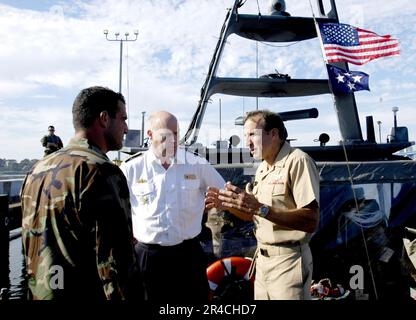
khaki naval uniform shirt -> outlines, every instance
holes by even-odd
[[[315,163],[308,155],[299,149],[292,148],[286,141],[279,152],[273,165],[268,170],[266,161],[262,162],[256,172],[253,193],[259,202],[278,209],[288,209],[301,208],[306,206],[315,200],[319,204],[319,174]],[[312,234],[297,230],[287,230],[283,229],[276,224],[259,216],[255,216],[255,220],[257,227],[256,237],[260,245],[263,244],[268,245],[285,244],[299,241],[301,243],[309,242]]]

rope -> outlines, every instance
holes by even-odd
[[[347,246],[348,236],[348,219],[353,223],[361,228],[361,230],[364,229],[372,228],[378,225],[383,221],[385,221],[385,215],[383,210],[370,211],[365,211],[363,210],[359,213],[356,212],[354,207],[352,210],[344,212],[339,216],[338,221],[338,227],[337,242],[342,244],[342,240],[341,233],[342,229],[345,229],[345,243]],[[346,218],[345,222],[341,224],[342,218],[344,217]],[[361,204],[365,206],[365,202]]]
[[[357,216],[361,215],[357,197],[355,192],[354,183],[350,167],[350,163],[348,157],[344,141],[342,138],[341,142],[344,155],[348,172],[350,183],[352,189],[356,211],[355,213]],[[374,276],[370,258],[366,241],[362,225],[360,224],[360,228],[365,250],[366,254],[367,261],[369,268],[376,300],[378,300],[378,295]],[[312,5],[310,0],[309,2],[314,22],[316,30],[317,35],[320,42],[323,60],[326,69],[327,62],[323,46],[320,31],[318,27]],[[337,118],[339,127],[341,127],[339,120],[338,110],[336,106],[335,96],[333,92],[332,86],[330,81],[328,80],[329,85],[334,108],[337,114]]]
[[[200,91],[200,98],[197,109],[195,112],[190,124],[184,137],[180,140],[179,144],[185,144],[188,138],[194,133],[195,133],[190,142],[187,143],[193,144],[197,138],[199,128],[197,128],[199,119],[202,117],[199,115],[205,113],[205,104],[208,100],[206,98],[207,93],[207,89],[210,83],[216,72],[215,68],[218,61],[222,52],[226,37],[226,31],[230,22],[229,20],[234,9],[237,11],[237,5],[242,3],[236,1],[234,8],[228,10],[227,14],[222,27],[213,56],[209,65],[207,76],[203,85]]]
[[[286,45],[275,45],[262,41],[260,41],[256,40],[260,43],[266,46],[274,47],[278,48],[289,47],[297,44],[301,41],[297,41],[293,43]]]
[[[349,177],[350,182],[353,194],[356,210],[355,214],[360,215],[360,211],[358,202],[357,197],[355,191],[353,179],[350,167],[350,163],[348,157],[344,141],[342,138],[341,142],[343,150]],[[366,240],[362,225],[360,225],[361,234],[366,254],[367,261],[369,268],[376,300],[378,300],[378,295],[375,280],[370,258]],[[331,83],[332,82],[328,81],[330,88],[332,94],[331,95],[336,113],[338,113],[336,106],[335,96],[334,96]],[[339,116],[337,116],[338,122],[340,128]]]
[[[128,44],[126,40],[126,64],[127,82],[127,123],[129,128],[130,126],[130,117],[129,110],[130,102],[129,97],[130,99],[129,89],[130,85],[129,84],[129,61]]]
[[[344,216],[348,218],[354,223],[359,226],[363,228],[371,228],[377,226],[384,218],[384,212],[380,210],[376,210],[378,211],[370,212],[362,212],[358,216],[355,211],[351,211],[347,212],[344,213]]]

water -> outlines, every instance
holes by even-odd
[[[10,242],[9,250],[10,268],[10,275],[9,273],[10,281],[10,287],[8,297],[11,300],[26,300],[26,282],[24,276],[25,272],[25,268],[24,259],[22,252],[22,240],[20,236]]]

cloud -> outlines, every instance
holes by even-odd
[[[58,97],[57,95],[47,94],[36,94],[32,96],[32,98],[37,99],[57,99]]]
[[[75,0],[51,3],[51,7],[44,10],[19,9],[0,4],[0,35],[2,42],[0,73],[0,111],[9,114],[0,120],[2,127],[0,146],[5,157],[18,159],[23,154],[9,142],[14,136],[30,158],[39,154],[38,141],[49,123],[53,121],[66,141],[72,134],[70,105],[81,88],[93,85],[104,85],[118,91],[119,61],[119,43],[106,41],[102,30],[107,29],[111,38],[117,30],[122,35],[128,31],[133,39],[136,28],[140,32],[137,41],[123,44],[123,92],[128,102],[130,128],[141,128],[141,118],[143,110],[148,115],[152,110],[167,109],[177,114],[183,134],[186,129],[199,101],[199,96],[226,13],[233,0],[172,0],[166,1],[138,0],[99,0],[85,1]],[[375,0],[358,3],[354,0],[337,1],[339,15],[342,22],[349,23],[383,34],[390,33],[401,40],[402,54],[398,57],[376,60],[362,67],[350,66],[351,70],[360,70],[370,73],[370,92],[356,94],[362,127],[364,120],[362,114],[372,113],[386,125],[391,117],[391,105],[399,105],[403,125],[415,127],[416,122],[410,109],[415,99],[416,68],[413,62],[416,50],[416,44],[413,38],[416,26],[416,9],[412,1],[398,0],[391,6],[382,6]],[[279,43],[258,45],[259,60],[258,69],[259,75],[271,73],[276,69],[295,78],[326,78],[318,41],[313,39],[304,42],[285,44]],[[292,99],[259,99],[259,106],[281,111],[317,107],[321,116],[316,120],[290,121],[290,131],[297,144],[308,144],[323,131],[331,132],[331,136],[339,136],[335,114],[330,95]],[[218,72],[220,76],[256,77],[256,43],[233,35],[228,38]],[[241,128],[233,126],[233,120],[242,113],[243,103],[246,111],[256,105],[256,99],[215,95],[207,109],[205,131],[218,134],[218,100],[222,98],[225,132],[241,132]],[[312,16],[308,2],[287,3],[287,10],[293,15]],[[257,13],[257,1],[248,1],[239,11],[243,13]],[[262,16],[267,13],[267,1],[259,1]],[[213,138],[205,133],[206,140]],[[330,138],[333,144],[338,140]],[[314,12],[318,13],[314,2]],[[414,133],[409,129],[414,140]]]
[[[0,127],[3,128],[0,132],[0,141],[2,153],[1,158],[9,158],[20,159],[31,158],[40,159],[43,155],[43,148],[40,141],[43,135],[47,134],[47,129],[48,125],[55,125],[56,129],[56,134],[60,136],[65,145],[68,141],[73,132],[71,121],[71,114],[70,110],[62,111],[62,106],[48,107],[39,107],[35,109],[31,107],[21,107],[0,105],[0,113],[2,116],[0,119]],[[13,154],[13,157],[7,156],[8,153]]]

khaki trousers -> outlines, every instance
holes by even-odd
[[[255,300],[309,300],[313,265],[311,252],[308,244],[286,246],[266,245],[261,244],[259,247],[256,263],[255,288]]]

